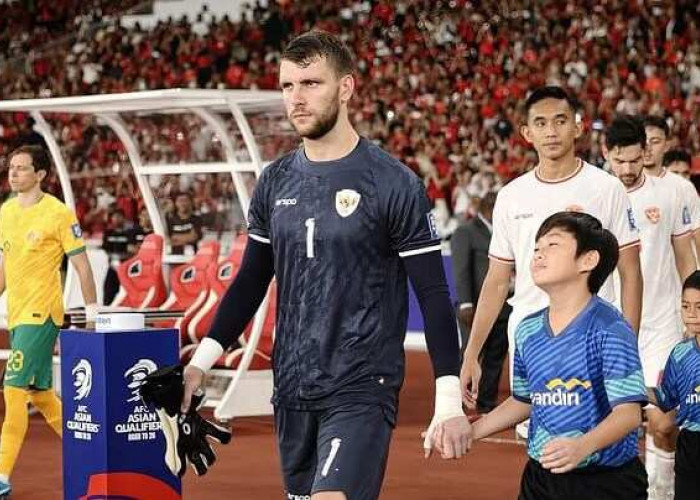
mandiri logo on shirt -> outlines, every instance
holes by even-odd
[[[700,404],[700,385],[699,385],[695,387],[694,392],[687,395],[686,398],[685,403],[690,405],[691,404]]]
[[[553,378],[545,385],[547,392],[534,392],[531,398],[532,404],[542,406],[578,406],[580,403],[580,394],[575,390],[580,387],[584,390],[590,390],[592,385],[590,381],[573,378],[565,381],[561,378]]]

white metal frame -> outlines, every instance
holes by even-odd
[[[36,131],[44,137],[56,167],[67,205],[74,210],[75,201],[68,170],[53,132],[44,115],[48,113],[59,113],[93,115],[102,124],[110,128],[124,145],[145,204],[156,233],[166,237],[164,223],[147,176],[161,174],[230,173],[242,210],[247,213],[250,200],[241,173],[251,173],[258,178],[264,165],[258,145],[245,113],[269,110],[282,110],[281,93],[273,91],[167,89],[131,93],[36,99],[10,100],[0,102],[0,112],[29,112],[34,119]],[[123,121],[122,113],[147,113],[186,112],[195,114],[211,127],[221,141],[225,158],[225,162],[154,165],[144,164],[137,142]],[[255,318],[250,338],[238,369],[234,371],[217,370],[216,374],[233,378],[224,395],[217,403],[214,411],[217,418],[226,419],[245,414],[271,413],[270,403],[249,405],[247,409],[236,403],[233,395],[248,396],[272,391],[271,374],[256,374],[251,390],[245,390],[246,374],[263,329],[269,301],[266,297]],[[220,115],[221,111],[231,114],[240,132],[250,160],[246,162],[237,161],[235,146]],[[70,271],[66,285],[66,296],[74,279]],[[182,260],[166,256],[165,262],[175,262]],[[0,352],[0,358],[7,357],[8,351]]]

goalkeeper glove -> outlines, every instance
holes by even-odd
[[[163,368],[147,375],[140,389],[141,396],[145,404],[154,406],[166,439],[165,462],[172,473],[179,476],[184,475],[188,460],[193,467],[197,475],[204,475],[217,459],[209,441],[210,439],[223,444],[229,443],[231,439],[231,430],[210,422],[201,417],[197,411],[204,401],[203,393],[195,394],[189,411],[183,414],[180,409],[184,391],[182,366],[176,365]]]

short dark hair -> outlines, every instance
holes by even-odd
[[[532,107],[537,103],[543,100],[548,99],[565,100],[574,114],[578,108],[578,102],[561,87],[557,86],[543,86],[535,89],[527,98],[525,105],[525,116],[527,118]]]
[[[336,36],[327,32],[318,30],[314,30],[302,34],[296,37],[289,42],[285,48],[281,56],[282,60],[290,61],[300,66],[305,67],[312,63],[316,58],[326,58],[334,68],[338,75],[343,76],[354,73],[354,59],[351,52],[345,43]]]
[[[648,115],[644,117],[644,127],[653,127],[661,129],[663,131],[666,138],[670,138],[670,128],[667,122],[664,117],[657,115]]]
[[[696,270],[690,275],[686,279],[683,284],[683,292],[687,289],[691,289],[700,290],[700,270]]]
[[[558,228],[572,235],[577,242],[576,259],[588,251],[596,251],[599,255],[599,261],[588,277],[587,283],[589,291],[593,294],[597,293],[605,281],[615,268],[619,257],[619,247],[617,239],[610,231],[604,228],[598,219],[586,213],[566,211],[556,213],[546,219],[539,228],[536,237],[536,241],[543,237],[553,229]]]
[[[23,145],[13,150],[8,156],[8,162],[15,156],[22,154],[26,154],[30,156],[32,160],[32,165],[36,173],[41,170],[45,171],[47,177],[49,176],[52,164],[51,159],[46,149],[40,145],[33,144],[31,145]]]
[[[642,148],[646,148],[646,134],[643,122],[637,117],[625,114],[616,116],[606,131],[605,140],[606,147],[610,150],[616,147],[624,147],[636,145],[640,145]]]
[[[682,162],[686,163],[690,166],[692,162],[691,155],[687,151],[679,149],[674,149],[666,152],[663,157],[662,164],[664,166],[668,166],[675,162]]]
[[[479,200],[478,207],[479,211],[490,210],[494,208],[497,196],[496,192],[489,191]]]

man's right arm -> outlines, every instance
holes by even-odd
[[[476,402],[478,391],[478,385],[480,377],[480,370],[478,358],[482,348],[507,298],[509,291],[510,278],[514,265],[491,258],[489,262],[489,268],[483,283],[476,310],[467,347],[465,353],[461,376],[462,390],[468,405],[472,407]]]
[[[185,392],[182,404],[182,411],[186,412],[189,407],[192,395],[202,384],[204,375],[214,364],[227,347],[233,344],[252,318],[266,295],[269,284],[274,274],[274,262],[271,244],[250,238],[246,247],[241,266],[234,280],[226,292],[218,308],[212,325],[207,336],[202,341],[184,372]]]

